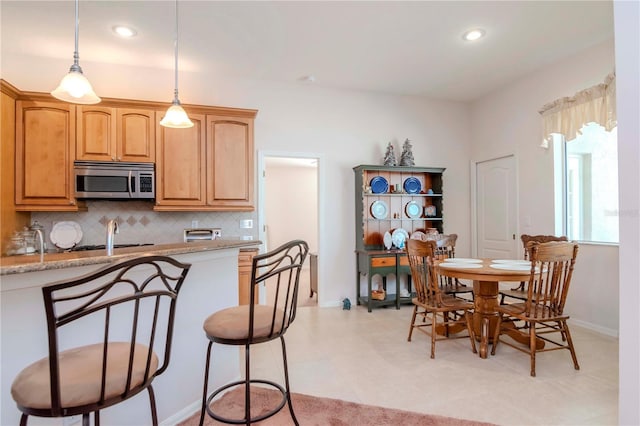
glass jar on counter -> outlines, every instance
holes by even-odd
[[[35,231],[30,230],[29,228],[25,226],[22,231],[21,234],[24,240],[24,254],[34,254],[36,250],[35,235]]]
[[[14,231],[10,239],[7,250],[7,255],[11,256],[12,255],[17,255],[26,254],[26,242],[23,236],[20,232]]]

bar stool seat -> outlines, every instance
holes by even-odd
[[[249,318],[250,310],[249,305],[242,305],[242,306],[227,308],[210,315],[204,322],[203,328],[208,338],[220,342],[225,342],[228,344],[245,344],[249,336]],[[256,305],[254,315],[254,326],[253,339],[259,339],[270,337],[272,327],[273,307],[262,305]],[[282,327],[282,319],[286,313],[281,309],[276,309],[274,328],[278,329]]]

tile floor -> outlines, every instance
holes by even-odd
[[[574,370],[569,352],[564,350],[539,354],[536,362],[537,378],[529,377],[529,356],[505,345],[499,347],[496,355],[483,360],[472,353],[467,338],[437,342],[435,359],[429,359],[429,337],[422,333],[414,333],[412,342],[407,342],[408,326],[413,306],[405,305],[398,311],[394,307],[378,309],[369,314],[363,306],[355,306],[349,311],[338,308],[302,307],[286,335],[292,391],[297,392],[407,410],[490,422],[502,425],[616,425],[618,416],[618,340],[575,326],[571,328],[581,370]],[[252,352],[253,376],[281,380],[282,368],[279,342],[275,341],[256,346]]]

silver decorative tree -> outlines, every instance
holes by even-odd
[[[396,160],[394,152],[394,149],[390,141],[387,146],[386,151],[384,158],[384,165],[387,166],[396,166]]]
[[[407,137],[403,145],[403,150],[401,154],[400,162],[400,166],[413,166],[415,165],[414,158],[412,152],[412,144],[411,146],[410,141]]]

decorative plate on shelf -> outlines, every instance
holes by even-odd
[[[391,249],[393,244],[391,232],[386,231],[383,237],[383,242],[386,249],[389,250]]]
[[[381,200],[376,200],[378,201],[374,201],[371,205],[371,213],[374,218],[379,219],[384,219],[387,217],[388,213],[388,208],[387,203]]]
[[[411,201],[406,204],[405,209],[406,215],[410,218],[415,219],[420,217],[421,216],[422,208],[416,201]]]
[[[380,176],[375,176],[377,177],[372,178],[370,182],[372,193],[379,194],[388,192],[389,186],[387,181],[384,177]]]
[[[419,180],[417,178],[413,177],[408,177],[410,178],[405,179],[403,186],[404,189],[407,193],[412,194],[416,194],[420,193],[421,188],[421,184]]]
[[[83,234],[80,226],[77,222],[71,221],[63,221],[55,223],[49,236],[49,237],[55,246],[61,249],[69,249],[75,246],[82,238]]]
[[[393,230],[392,235],[391,233],[393,245],[397,248],[399,249],[403,249],[407,240],[409,239],[409,235],[407,231],[405,229],[401,228],[396,228],[398,229]]]
[[[425,233],[421,231],[414,231],[410,236],[411,239],[413,239],[425,241],[427,240],[427,237]]]

